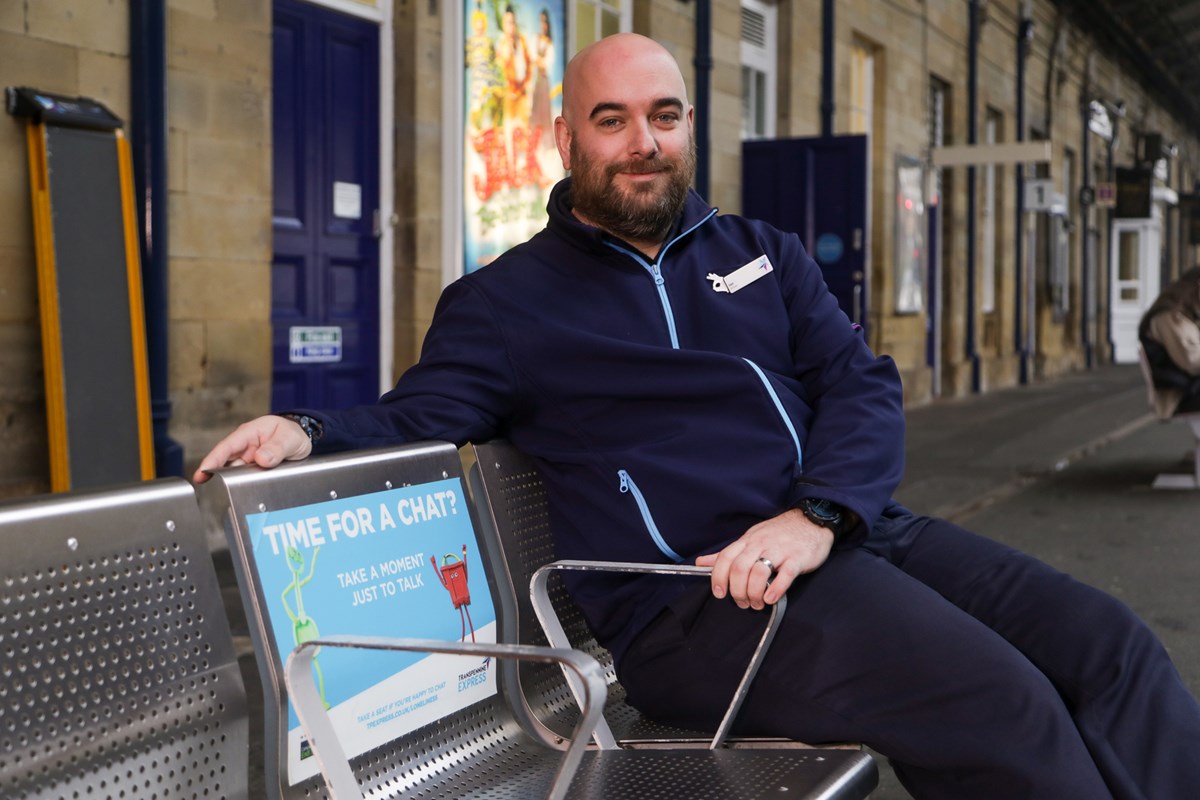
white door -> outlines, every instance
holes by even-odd
[[[1160,224],[1156,219],[1119,219],[1114,222],[1110,288],[1110,305],[1112,317],[1112,335],[1114,347],[1114,362],[1119,363],[1138,363],[1138,327],[1142,314],[1157,297],[1160,287],[1159,253],[1161,244]]]

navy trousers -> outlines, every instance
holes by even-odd
[[[750,734],[783,736],[809,742],[860,741],[889,757],[900,780],[918,800],[1103,800],[1165,800],[1200,797],[1200,710],[1156,636],[1123,603],[1024,554],[939,519],[907,516],[881,522],[862,548],[834,552],[823,567],[793,584],[785,619],[742,710],[736,730]],[[730,600],[715,600],[705,582],[673,603],[638,637],[622,659],[621,678],[631,703],[652,717],[702,729],[715,729],[765,624],[765,612],[741,611]]]

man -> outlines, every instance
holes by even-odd
[[[1154,385],[1155,409],[1158,417],[1165,420],[1177,413],[1200,411],[1200,267],[1193,267],[1166,288],[1144,314],[1139,326],[1139,340],[1148,360]]]
[[[375,407],[255,419],[226,438],[202,461],[196,479],[225,462],[270,466],[311,452],[427,438],[464,442],[503,435],[537,458],[551,497],[559,557],[711,564],[711,583],[577,576],[570,588],[600,640],[612,649],[631,701],[652,716],[689,725],[715,727],[765,622],[758,610],[789,594],[787,617],[741,713],[743,731],[813,741],[861,740],[890,757],[901,780],[917,798],[1165,798],[1190,796],[1200,784],[1200,711],[1153,634],[1122,604],[1021,554],[936,519],[915,516],[890,499],[902,473],[903,429],[900,382],[891,359],[871,355],[860,332],[840,311],[796,236],[713,209],[688,188],[693,176],[692,110],[678,66],[664,48],[641,36],[622,33],[584,49],[568,65],[555,143],[571,176],[553,189],[546,231],[445,290],[419,361]]]

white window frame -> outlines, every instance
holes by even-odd
[[[741,32],[740,48],[741,70],[743,78],[742,117],[741,135],[743,139],[774,138],[776,134],[778,53],[777,46],[778,29],[776,4],[755,0],[741,0]],[[747,90],[747,72],[762,77],[762,95]],[[761,18],[761,41],[749,31],[746,22],[748,16]],[[759,81],[753,81],[751,85],[755,87]],[[756,123],[761,118],[761,129]]]
[[[874,133],[874,104],[875,58],[876,45],[865,38],[855,36],[852,43],[851,51],[850,88],[848,104],[848,134],[866,134],[873,139]]]
[[[1051,297],[1055,319],[1062,320],[1070,310],[1070,271],[1071,249],[1070,220],[1073,195],[1072,191],[1076,160],[1073,151],[1066,151],[1062,160],[1062,189],[1066,202],[1061,214],[1055,214],[1051,228],[1051,252],[1050,269]]]
[[[926,305],[928,262],[928,225],[925,193],[927,180],[922,161],[915,157],[897,155],[895,166],[895,199],[893,269],[895,294],[894,300],[897,314],[919,314],[925,311]]]
[[[602,20],[605,12],[616,13],[619,19],[619,32],[628,32],[632,30],[633,0],[566,0],[566,13],[568,21],[568,42],[570,49],[567,54],[568,58],[576,52],[597,39],[586,42],[578,41],[579,32],[578,23],[582,8],[588,8],[592,16],[593,30],[599,32],[602,28]]]
[[[989,162],[984,166],[984,190],[982,214],[982,265],[981,274],[982,294],[980,300],[980,308],[983,313],[994,313],[996,309],[996,252],[997,230],[997,168],[995,163]],[[989,107],[985,113],[984,140],[987,145],[997,144],[1000,122],[1000,113]]]

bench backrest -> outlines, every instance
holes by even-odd
[[[24,499],[0,506],[0,796],[8,798],[45,797],[247,797],[248,724],[244,689],[192,486],[176,478],[110,489]]]
[[[228,536],[264,686],[267,784],[272,797],[319,797],[326,791],[288,698],[282,675],[285,660],[297,642],[340,635],[399,636],[441,640],[496,641],[502,601],[488,575],[457,449],[445,443],[421,443],[390,449],[328,456],[265,471],[249,468],[220,470],[201,490],[202,505],[209,520]],[[464,757],[512,740],[517,726],[498,687],[495,660],[464,662],[462,656],[415,656],[320,648],[316,678],[363,793],[399,797],[432,774],[462,771],[462,781],[487,780],[485,769],[462,767]]]

